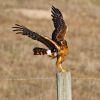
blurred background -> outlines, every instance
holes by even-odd
[[[40,42],[34,41],[27,37],[20,35],[15,34],[12,30],[12,26],[17,23],[25,26],[32,30],[37,32],[40,34],[50,37],[54,29],[53,24],[51,17],[51,6],[53,5],[61,10],[64,16],[65,21],[68,27],[67,38],[69,48],[70,52],[66,60],[63,65],[66,69],[67,67],[71,69],[72,77],[73,100],[99,100],[100,96],[100,0],[0,0],[0,100],[52,100],[56,100],[56,80],[55,76],[57,71],[55,64],[56,60],[51,59],[46,56],[33,56],[32,50],[35,46],[44,47]]]

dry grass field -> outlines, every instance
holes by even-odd
[[[67,36],[68,44],[70,52],[66,61],[62,64],[66,69],[67,67],[71,69],[73,81],[72,80],[73,86],[73,100],[100,100],[100,1],[98,0],[42,0],[0,0],[0,100],[56,100],[56,83],[55,76],[56,72],[55,61],[51,59],[46,56],[33,56],[32,49],[36,46],[45,46],[41,44],[26,37],[21,35],[17,35],[13,32],[11,27],[14,26],[15,23],[24,25],[33,30],[39,33],[50,37],[53,30],[53,24],[51,18],[51,5],[58,7],[63,12],[65,20],[68,26],[68,31]]]

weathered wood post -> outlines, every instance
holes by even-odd
[[[61,72],[59,72],[56,74],[57,84],[57,100],[72,100],[72,89],[71,84],[72,86],[71,81],[71,73],[69,72],[63,72],[65,73]]]

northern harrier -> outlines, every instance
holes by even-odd
[[[59,9],[58,9],[53,6],[52,7],[52,11],[51,9],[52,14],[51,17],[52,15],[52,20],[54,25],[54,29],[55,28],[52,34],[52,37],[50,38],[43,36],[37,33],[32,31],[26,27],[22,25],[15,24],[15,26],[11,28],[14,28],[13,32],[14,31],[16,31],[16,34],[19,34],[26,35],[34,40],[36,40],[42,43],[48,47],[48,49],[36,47],[33,49],[34,55],[43,55],[47,54],[48,56],[53,58],[57,58],[56,64],[58,71],[62,71],[63,72],[67,71],[61,66],[62,62],[66,59],[65,58],[68,54],[68,47],[67,42],[64,38],[66,34],[66,31],[67,27],[63,19],[62,13],[61,13]]]

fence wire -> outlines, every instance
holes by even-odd
[[[56,80],[56,78],[54,77],[32,77],[28,78],[8,78],[0,79],[1,80],[9,80],[7,81],[14,80],[18,81],[31,80]],[[79,80],[77,79],[82,80],[87,80],[100,81],[100,78],[88,77],[72,77],[72,80]]]

